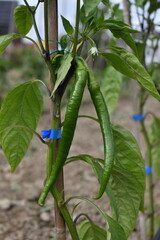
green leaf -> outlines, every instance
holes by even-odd
[[[138,55],[137,48],[135,42],[133,38],[130,34],[131,33],[133,33],[138,32],[138,31],[131,28],[127,25],[126,26],[123,22],[111,19],[107,19],[101,24],[101,28],[106,29],[108,29],[113,33],[114,37],[123,39],[124,42],[134,51],[136,55]]]
[[[67,47],[68,41],[68,35],[63,35],[60,40],[60,44],[62,49],[65,49]]]
[[[62,16],[61,16],[64,28],[67,34],[71,35],[74,31],[73,27],[72,26],[68,20]]]
[[[108,239],[112,240],[127,240],[126,236],[125,235],[124,231],[120,224],[118,223],[107,214],[94,203],[90,200],[86,198],[82,197],[72,197],[72,199],[81,199],[93,205],[102,215],[105,219],[107,224],[108,224],[109,228],[108,230],[111,234],[111,238]],[[84,239],[88,240],[85,238],[84,238]]]
[[[65,53],[61,61],[61,65],[58,70],[57,74],[57,78],[54,89],[52,93],[53,96],[54,93],[57,89],[60,84],[64,79],[68,72],[71,66],[71,63],[73,58],[71,54],[69,53],[66,54]]]
[[[135,76],[134,73],[130,70],[129,66],[125,65],[124,61],[117,55],[113,53],[102,53],[100,54],[106,58],[104,59],[107,59],[116,70],[125,75],[129,77],[129,78],[133,78],[133,80]]]
[[[109,8],[111,8],[111,5],[109,0],[102,0],[103,4],[107,6]]]
[[[111,23],[113,24],[110,26],[114,27],[112,26],[118,27],[116,26],[122,27],[126,26],[129,30],[133,30],[130,28],[129,29],[129,25],[128,25],[122,21],[113,19],[114,18],[108,18],[108,19],[104,21],[104,23],[111,24]]]
[[[93,223],[94,222],[87,220],[83,220],[85,221],[82,221],[78,230],[78,233],[80,240],[106,240],[106,231]]]
[[[120,4],[115,4],[112,8],[112,12],[110,13],[112,13],[111,17],[117,20],[119,20],[123,21],[124,20],[123,11],[120,6]]]
[[[154,97],[158,100],[160,101],[160,96],[155,87],[154,83],[151,78],[151,77],[139,61],[137,57],[128,51],[122,48],[116,47],[111,47],[112,50],[117,54],[116,56],[112,57],[111,61],[113,62],[113,66],[122,73],[126,72],[130,73],[126,76],[132,77],[131,76],[131,75],[133,76],[132,78],[136,80]],[[116,58],[117,55],[119,58],[117,58],[117,63],[115,62]],[[108,57],[104,54],[102,54],[102,55]],[[118,65],[116,68],[116,64]],[[121,60],[121,64],[120,62]],[[125,69],[126,67],[126,70]],[[127,72],[126,71],[127,70]]]
[[[85,13],[87,17],[91,11],[96,8],[101,1],[102,0],[91,0],[93,1],[89,0],[83,0],[84,3]]]
[[[114,37],[123,39],[126,44],[133,50],[136,55],[138,55],[137,48],[135,42],[133,38],[130,34],[131,33],[128,33],[124,31],[115,30],[111,30],[112,34],[113,32]]]
[[[111,66],[110,66],[106,68],[104,72],[103,77],[101,84],[102,92],[105,100],[107,104],[109,113],[111,113],[114,109],[116,105],[119,98],[120,93],[121,91],[122,79],[122,75],[118,72]]]
[[[147,2],[148,4],[148,0],[136,0],[135,3],[136,1],[136,6],[143,8],[144,7]]]
[[[105,20],[103,24],[100,26],[103,27],[105,29],[115,30],[128,33],[141,33],[141,32],[136,30],[129,27],[130,26],[124,23],[124,22],[119,20],[115,20],[111,18],[110,18],[106,20]]]
[[[33,134],[32,132],[22,128],[14,128],[14,126],[21,126],[28,127],[34,130],[36,129],[41,113],[42,107],[42,96],[38,86],[38,81],[29,81],[22,84],[13,89],[6,97],[3,102],[1,107],[0,114],[0,140],[2,144],[2,148],[8,160],[11,167],[12,173],[16,169],[19,164],[26,153],[32,138]]]
[[[137,41],[137,45],[138,57],[140,62],[143,62],[144,51],[145,49],[144,47],[144,43],[138,42]]]
[[[148,13],[151,14],[155,11],[157,11],[158,8],[160,8],[160,2],[159,2],[156,0],[152,0],[148,2],[150,2],[149,10],[148,8]]]
[[[151,144],[153,144],[152,153],[152,163],[154,171],[157,177],[160,178],[160,119],[156,117],[155,116],[151,125],[151,135],[150,133]]]
[[[21,34],[26,35],[30,30],[33,24],[33,22],[32,15],[27,6],[23,5],[20,5],[16,7],[14,11],[14,21],[18,30]]]
[[[135,226],[137,220],[138,214],[140,208],[144,198],[145,186],[145,172],[144,161],[141,154],[137,143],[135,139],[129,131],[117,125],[112,125],[113,132],[115,145],[115,164],[113,170],[111,174],[110,183],[107,187],[106,191],[110,199],[111,206],[114,219],[122,226],[124,230],[127,237],[131,234]],[[102,177],[103,169],[97,162],[94,166],[94,170],[100,182]]]
[[[137,143],[135,139],[129,131],[117,125],[112,125],[115,147],[115,163],[111,174],[110,181],[106,189],[106,192],[109,197],[113,215],[114,218],[123,228],[127,237],[131,234],[135,226],[138,215],[139,210],[142,205],[144,197],[145,187],[145,172],[144,161],[141,154]],[[103,164],[103,160],[94,158],[88,155],[78,155],[80,156],[73,157],[69,159],[71,161],[80,159],[90,164],[92,167],[100,184],[101,182],[103,173],[103,169],[100,164]],[[114,236],[113,240],[118,239]]]
[[[105,214],[109,227],[109,231],[111,234],[111,240],[127,240],[125,233],[123,229],[119,223],[109,216],[110,215]]]
[[[11,33],[6,35],[0,36],[0,55],[2,55],[7,47],[14,39],[22,37],[18,34],[14,33]]]
[[[61,52],[60,54],[55,55],[52,59],[52,66],[54,70],[55,74],[57,74],[59,69],[61,65],[62,60],[64,56]]]
[[[86,16],[85,11],[84,4],[81,8],[80,13],[80,19],[83,24],[89,23],[91,21],[95,18],[96,18],[98,12],[98,8],[97,7],[92,10],[88,15],[89,16]]]
[[[139,147],[135,139],[129,131],[117,125],[113,125],[113,131],[115,146],[115,150],[116,154],[115,159],[115,165],[112,172],[110,180],[110,187],[112,192],[112,196],[109,194],[110,199],[113,213],[114,211],[114,217],[121,225],[125,231],[127,238],[131,233],[135,226],[138,215],[139,209],[144,198],[145,186],[145,172],[144,161],[140,152]],[[113,207],[112,202],[113,200],[116,204],[116,209]]]

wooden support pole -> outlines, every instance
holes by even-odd
[[[48,0],[48,27],[49,31],[48,36],[49,34],[49,40],[53,40],[58,41],[58,1],[56,0]],[[66,229],[64,220],[60,212],[60,210],[56,202],[54,203],[55,219],[55,228],[56,240],[65,240],[66,238]],[[64,187],[63,176],[63,172],[61,172],[56,183],[56,186],[59,192],[63,191]],[[54,51],[58,49],[58,45],[57,42],[55,42],[49,41],[49,46],[50,52]],[[54,102],[51,108],[51,115],[53,114],[54,110]],[[50,89],[52,93],[53,87],[53,81],[51,81],[51,84]],[[57,142],[56,150],[58,151],[58,149],[59,143]],[[56,154],[55,152],[55,156],[56,158]],[[55,161],[55,159],[52,160]]]

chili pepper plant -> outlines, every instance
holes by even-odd
[[[99,15],[97,10],[100,3],[106,6],[108,11],[112,12],[112,7],[109,1],[76,0],[76,18],[74,27],[63,15],[61,18],[66,34],[60,38],[60,50],[55,43],[57,39],[57,7],[57,2],[53,0],[36,1],[36,6],[30,6],[28,2],[24,0],[24,5],[20,5],[14,9],[14,20],[19,33],[13,33],[0,37],[0,55],[4,52],[7,46],[16,38],[27,38],[35,45],[39,53],[39,57],[43,58],[51,77],[47,83],[42,80],[28,81],[19,85],[8,93],[2,104],[0,112],[0,141],[5,155],[11,167],[12,173],[16,170],[27,150],[34,134],[38,137],[41,143],[47,147],[46,166],[46,175],[38,203],[41,207],[50,192],[55,200],[56,216],[57,240],[66,239],[65,230],[66,224],[73,240],[98,239],[127,240],[135,226],[139,210],[143,212],[143,202],[145,187],[145,168],[142,156],[136,140],[130,132],[121,126],[111,124],[107,104],[92,70],[88,64],[88,59],[99,55],[104,58],[118,71],[134,79],[151,95],[159,101],[160,96],[150,76],[140,62],[136,45],[130,33],[136,32],[122,21],[118,21],[111,17],[106,18],[104,14]],[[68,156],[76,128],[76,124],[79,117],[79,109],[83,100],[84,88],[88,88],[88,93],[97,113],[97,119],[89,115],[80,117],[90,118],[97,122],[102,135],[104,148],[104,159],[99,159],[81,152],[78,156]],[[79,160],[91,165],[100,186],[96,196],[87,197],[83,196],[72,196],[68,199],[64,199],[63,174],[63,167]],[[106,222],[106,230],[95,224],[87,214],[83,213],[74,219],[68,208],[68,204],[75,199],[87,202],[98,210]],[[117,46],[112,46],[102,49],[98,49],[94,40],[94,36],[109,29],[116,38],[120,38],[133,50],[133,54],[124,49]],[[41,134],[35,131],[42,112],[43,98],[40,86],[46,88],[51,104],[51,126]],[[44,9],[44,36],[42,36],[38,29],[35,16],[40,4]],[[105,201],[109,201],[112,215],[100,209],[96,202],[103,195],[107,196]],[[61,105],[64,100],[63,96],[67,88],[72,85],[64,119],[61,119]],[[27,35],[33,25],[39,44]],[[82,52],[85,43],[90,49],[87,55]],[[76,225],[77,219],[81,220],[79,226]],[[74,210],[80,205],[75,205]]]

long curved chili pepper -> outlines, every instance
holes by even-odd
[[[104,162],[105,160],[104,167],[104,172],[103,172],[101,184],[100,189],[98,195],[93,199],[99,199],[103,194],[105,190],[110,177],[114,161],[114,146],[113,135],[110,120],[108,111],[107,106],[103,97],[102,93],[101,93],[99,85],[94,76],[91,70],[89,70],[89,75],[88,86],[93,103],[95,107],[100,124],[100,126],[103,138],[104,146]]]
[[[45,185],[38,202],[40,206],[43,206],[48,193],[55,183],[60,172],[65,162],[68,155],[73,138],[77,121],[79,109],[80,107],[84,91],[88,77],[88,73],[82,61],[83,60],[77,59],[77,64],[75,77],[75,81],[73,85],[71,93],[66,112],[65,117],[63,128],[62,137],[60,141],[60,144],[57,156],[55,163],[52,168],[51,173],[51,174]]]

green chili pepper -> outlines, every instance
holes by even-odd
[[[78,114],[82,99],[88,76],[88,73],[82,61],[83,60],[77,59],[77,63],[75,81],[73,85],[71,93],[66,112],[63,128],[62,137],[60,141],[60,144],[55,164],[53,165],[49,179],[47,180],[38,202],[40,206],[44,206],[43,205],[48,193],[55,183],[60,172],[65,162],[68,155],[73,138],[77,121],[78,117]]]
[[[99,199],[103,194],[106,188],[112,169],[114,161],[114,144],[112,130],[108,111],[107,106],[103,97],[102,93],[101,93],[99,85],[94,76],[92,72],[89,69],[89,77],[88,86],[93,103],[95,107],[100,124],[104,145],[104,162],[105,160],[104,168],[104,172],[103,172],[101,184],[100,189],[98,195],[93,199]]]

